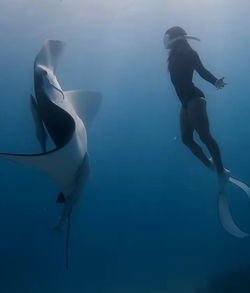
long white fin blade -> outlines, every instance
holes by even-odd
[[[244,238],[250,235],[246,233],[238,228],[238,227],[235,223],[231,215],[227,194],[227,181],[221,181],[219,182],[218,203],[218,211],[220,220],[223,227],[228,233],[238,238]]]
[[[72,106],[76,112],[78,116],[82,119],[87,129],[90,126],[100,106],[102,98],[101,93],[97,92],[77,90],[75,91],[65,91],[64,94],[65,97]]]
[[[61,41],[57,40],[47,40],[36,57],[35,62],[35,64],[43,65],[49,68],[55,73],[57,67],[58,61],[58,59],[62,52],[65,47],[65,43]]]
[[[231,178],[230,176],[229,181],[232,183],[236,185],[240,188],[245,192],[249,199],[250,201],[250,189],[245,183],[238,180],[232,177]]]

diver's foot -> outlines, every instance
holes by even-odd
[[[224,168],[223,172],[219,173],[218,174],[218,179],[221,181],[227,182],[229,179],[231,174],[230,170],[229,170],[225,168]]]
[[[226,192],[227,184],[229,181],[229,180],[231,173],[230,171],[224,168],[223,172],[218,173],[218,190],[219,194],[225,194]]]

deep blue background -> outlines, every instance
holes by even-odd
[[[249,264],[250,258],[250,240],[239,240],[228,235],[221,227],[217,217],[216,176],[204,168],[181,143],[179,129],[179,111],[180,105],[169,79],[166,67],[167,53],[163,48],[162,39],[165,30],[172,25],[181,25],[191,34],[201,38],[202,42],[191,42],[192,46],[198,51],[205,66],[218,77],[225,76],[228,86],[219,92],[195,74],[195,82],[206,93],[212,132],[219,142],[225,163],[235,176],[250,184],[249,86],[250,42],[247,36],[250,28],[249,14],[250,2],[242,0],[203,1],[137,0],[85,0],[0,0],[0,62],[1,66],[0,85],[0,152],[40,152],[35,136],[33,123],[29,107],[29,95],[33,92],[32,73],[34,59],[46,39],[60,39],[67,43],[67,49],[59,65],[58,78],[64,90],[82,89],[100,91],[103,96],[102,106],[88,134],[92,174],[85,192],[73,213],[70,246],[70,271],[65,272],[65,234],[55,235],[49,232],[57,221],[61,209],[55,202],[59,190],[45,174],[33,169],[2,160],[0,166],[1,195],[0,200],[0,291],[6,293],[19,292],[102,293],[164,293],[195,292],[195,288],[204,287],[207,281],[218,273]],[[232,211],[237,223],[246,230],[250,231],[250,217],[248,200],[235,186],[229,186]]]

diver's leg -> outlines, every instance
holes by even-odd
[[[190,121],[187,109],[186,110],[183,106],[181,109],[180,116],[180,121],[182,140],[183,142],[199,160],[203,162],[203,164],[209,168],[213,167],[212,166],[211,162],[206,156],[199,145],[194,139],[193,136],[194,128],[190,122]]]
[[[188,114],[190,121],[192,125],[199,135],[201,140],[207,147],[212,157],[216,167],[218,173],[223,173],[224,169],[221,157],[220,150],[216,141],[212,136],[210,133],[209,127],[209,123],[206,108],[206,100],[203,98],[198,98],[190,101],[188,105]]]

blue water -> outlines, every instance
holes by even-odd
[[[249,167],[250,156],[249,115],[249,83],[250,43],[248,36],[250,25],[249,16],[250,2],[242,0],[201,1],[140,0],[41,0],[1,0],[0,6],[1,68],[0,87],[1,91],[0,108],[0,152],[34,153],[41,151],[35,135],[29,104],[29,96],[33,91],[33,63],[36,55],[46,39],[58,39],[67,42],[66,51],[59,64],[57,77],[64,90],[80,89],[100,91],[104,97],[101,108],[88,134],[90,160],[92,173],[82,198],[73,211],[70,244],[70,271],[65,271],[65,240],[66,224],[61,235],[50,233],[51,229],[57,222],[61,208],[55,202],[59,191],[54,182],[37,170],[2,160],[0,166],[1,193],[0,202],[0,292],[107,293],[160,293],[219,292],[205,290],[211,280],[230,271],[245,268],[250,264],[250,239],[240,240],[227,234],[220,225],[217,214],[216,177],[201,165],[181,143],[179,127],[179,111],[180,105],[170,81],[166,66],[167,54],[163,47],[162,38],[166,29],[174,25],[181,25],[191,34],[201,38],[202,42],[191,42],[192,46],[198,51],[206,67],[218,77],[224,76],[229,85],[219,92],[196,75],[195,82],[206,94],[212,132],[218,141],[221,148],[225,164],[232,172],[234,176],[250,184]],[[230,196],[232,211],[236,221],[243,230],[250,231],[250,220],[249,203],[243,193],[234,186],[230,186]]]

